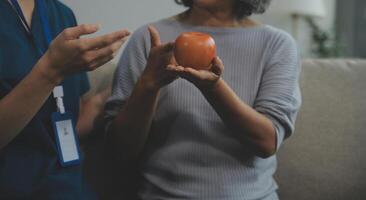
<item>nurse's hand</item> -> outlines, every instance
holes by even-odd
[[[91,34],[97,32],[100,27],[97,25],[81,25],[66,29],[62,32],[54,39],[45,55],[41,58],[40,62],[44,63],[43,70],[48,77],[57,84],[61,82],[66,76],[83,71],[91,71],[103,65],[113,59],[117,52],[125,41],[130,33],[126,30],[121,30],[101,36],[92,38],[80,38],[81,36]]]
[[[151,41],[151,48],[147,62],[146,67],[140,78],[144,85],[149,87],[149,88],[157,90],[166,85],[177,79],[177,76],[166,69],[169,64],[176,64],[173,54],[174,45],[173,41],[162,45],[158,31],[152,26],[147,29],[149,29]]]

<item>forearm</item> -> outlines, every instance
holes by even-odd
[[[246,104],[240,99],[230,87],[226,84],[224,80],[220,79],[211,90],[201,90],[204,95],[226,125],[237,134],[238,137],[250,143],[254,151],[259,157],[267,157],[273,155],[276,149],[276,137],[275,130],[272,123],[269,119]]]
[[[80,139],[83,139],[87,137],[92,131],[94,127],[94,121],[98,115],[93,112],[91,113],[87,113],[85,110],[85,112],[81,112],[79,115],[79,118],[77,122],[76,129],[78,135]]]
[[[126,159],[129,160],[133,160],[137,159],[143,149],[148,136],[156,106],[159,93],[159,89],[147,85],[143,78],[140,78],[127,102],[125,104],[120,112],[114,120],[110,126],[107,137],[107,141],[113,148],[116,151]]]
[[[82,97],[80,103],[80,109],[79,116],[76,127],[78,135],[82,139],[86,138],[89,135],[94,131],[98,122],[102,121],[102,115],[105,102],[107,98],[110,94],[109,89],[108,92],[104,92],[96,94],[87,94]]]
[[[1,129],[0,140],[0,149],[4,148],[9,143],[21,132],[39,110],[52,92],[53,88],[62,80],[54,72],[54,75],[51,71],[47,70],[48,64],[44,59],[41,59],[35,66],[31,72],[7,95],[0,100],[0,125]]]

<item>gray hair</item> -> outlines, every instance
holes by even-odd
[[[237,18],[242,18],[250,16],[253,14],[261,14],[265,12],[271,2],[271,0],[234,0],[235,2],[235,6],[234,6]],[[186,6],[191,8],[193,5],[193,0],[175,0],[176,3]]]
[[[245,4],[247,4],[251,6],[252,8],[252,14],[261,14],[265,12],[269,6],[269,5],[271,2],[271,0],[238,0],[241,2]]]

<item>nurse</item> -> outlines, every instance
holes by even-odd
[[[94,117],[99,113],[85,108],[92,108],[91,100],[84,94],[90,89],[86,71],[94,70],[112,59],[129,34],[125,29],[112,33],[92,38],[82,38],[82,36],[94,33],[99,29],[98,25],[77,25],[73,12],[63,4],[56,0],[1,0],[0,5],[0,199],[29,199],[46,200],[59,199],[67,200],[84,199],[95,199],[94,195],[86,188],[82,178],[80,165],[81,159],[78,144],[78,136],[85,135],[92,129]]]

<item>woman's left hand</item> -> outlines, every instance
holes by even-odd
[[[171,72],[176,74],[176,75],[189,81],[195,85],[195,86],[201,90],[209,90],[213,88],[220,79],[224,69],[224,66],[221,59],[219,57],[215,57],[212,62],[211,67],[209,70],[197,70],[193,68],[186,66],[185,67],[181,66],[172,65],[168,65],[166,69]]]

